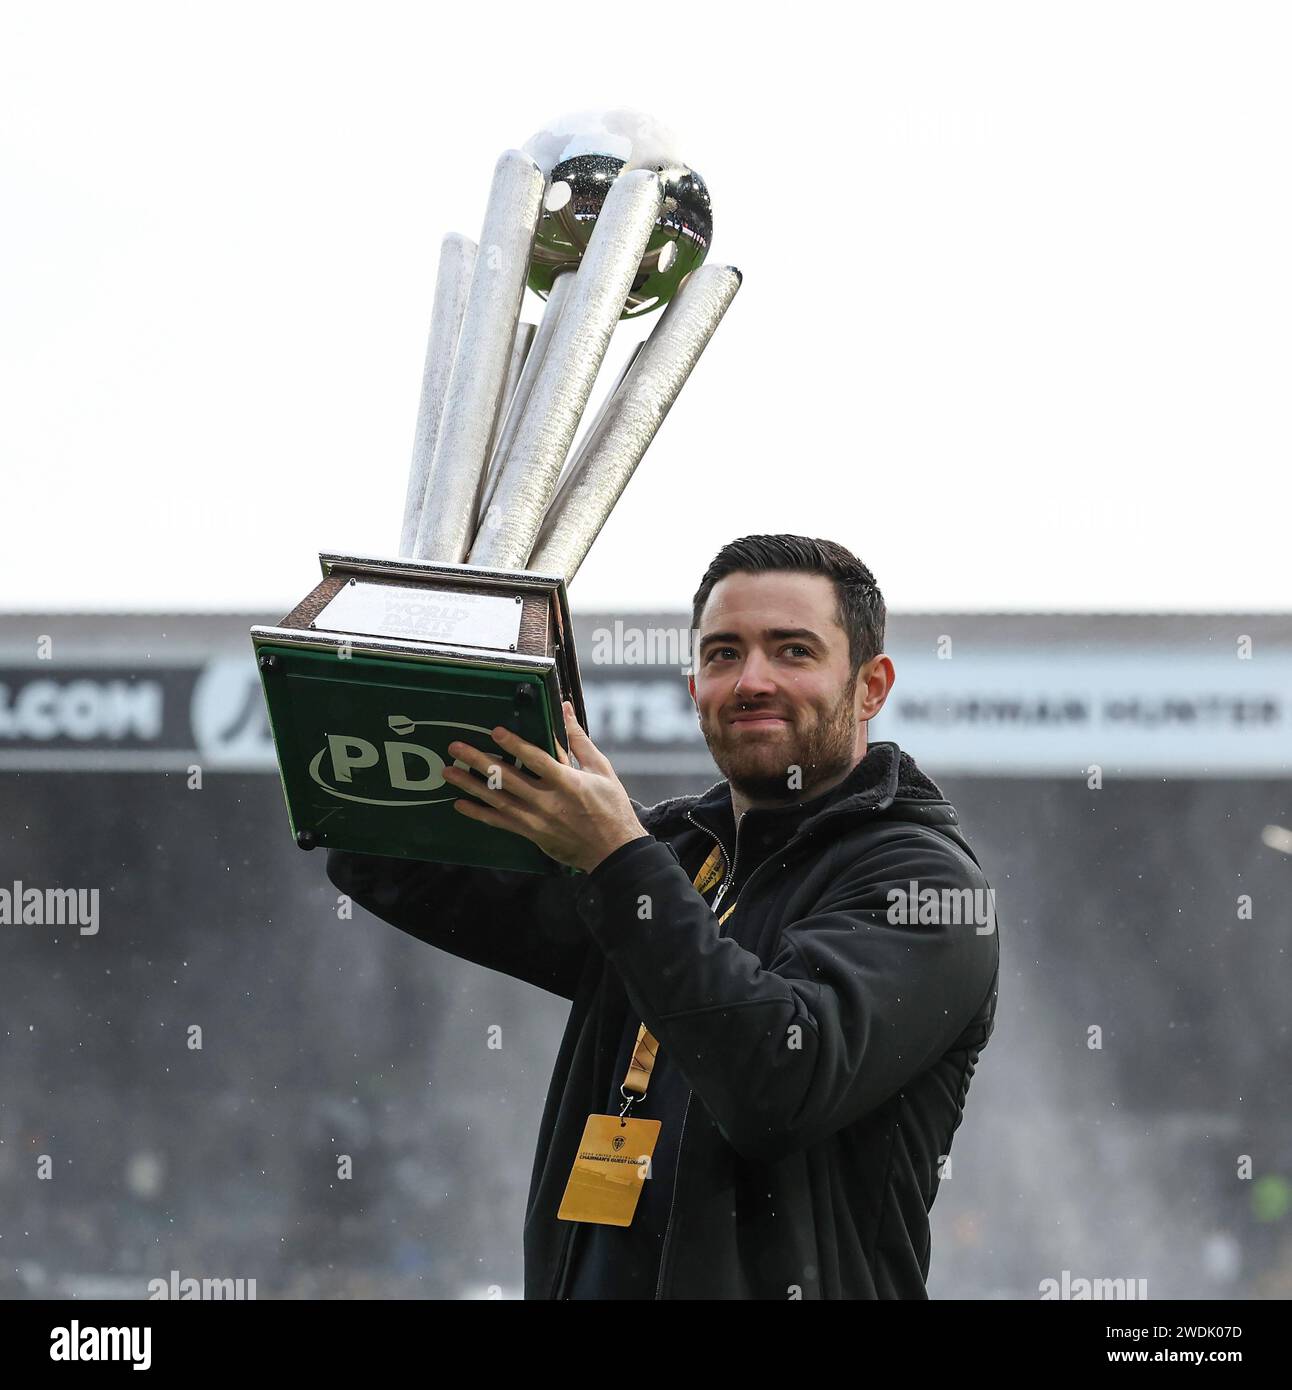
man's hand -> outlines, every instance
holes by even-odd
[[[579,725],[568,700],[562,705],[571,749],[580,766],[575,768],[558,742],[557,759],[503,727],[492,729],[492,738],[511,758],[519,757],[522,767],[498,763],[486,753],[460,741],[449,744],[447,752],[484,776],[448,765],[444,771],[445,780],[484,805],[461,796],[455,803],[456,811],[486,824],[524,836],[556,861],[590,872],[618,847],[648,833],[641,825],[611,765]]]

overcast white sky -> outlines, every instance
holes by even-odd
[[[581,610],[684,607],[718,546],[745,532],[791,530],[840,540],[871,564],[893,609],[1287,609],[1292,353],[1292,11],[1286,5],[1157,3],[595,6],[586,23],[530,5],[359,4],[0,4],[0,607],[8,610],[241,608],[279,617],[317,581],[319,549],[390,555],[396,548],[440,235],[452,229],[477,237],[495,156],[563,110],[615,104],[646,108],[671,124],[714,198],[714,261],[741,267],[743,289],[570,590]]]

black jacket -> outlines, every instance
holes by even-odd
[[[688,1101],[677,1119],[676,1162],[656,1283],[656,1298],[924,1298],[930,1255],[928,1214],[976,1064],[994,1026],[999,945],[986,880],[939,788],[894,743],[877,743],[833,792],[790,811],[750,809],[734,835],[728,784],[635,810],[648,835],[619,848],[589,875],[548,878],[330,851],[326,870],[336,887],[389,923],[441,948],[572,1000],[538,1135],[525,1223],[525,1297],[559,1298],[570,1288],[571,1238],[595,1229],[555,1217],[584,1125],[619,1089],[624,1038],[643,1019],[684,1079]],[[717,840],[730,878],[720,904],[723,925],[691,880]]]

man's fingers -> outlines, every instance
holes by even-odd
[[[525,818],[524,808],[515,802],[503,809],[496,809],[473,799],[470,795],[462,795],[453,803],[455,813],[470,819],[521,837],[528,840],[546,853],[546,849],[536,835],[536,828],[532,823],[532,818]],[[470,775],[459,771],[464,779]]]
[[[540,789],[536,782],[515,766],[468,744],[455,742],[448,746],[448,752],[495,783],[494,791],[499,787],[520,802],[530,802]],[[449,775],[451,768],[445,768],[445,779],[458,785]]]
[[[563,770],[560,761],[512,731],[500,726],[494,728],[491,735],[497,744],[512,757],[518,759],[522,766],[540,778],[551,778]]]
[[[453,804],[457,813],[494,827],[518,834],[522,833],[513,819],[504,812],[482,804],[464,795]]]
[[[468,770],[451,766],[445,768],[443,774],[444,780],[468,796],[505,812],[519,814],[531,808],[532,784],[525,774],[493,760],[485,759],[485,778],[478,777]]]
[[[446,781],[466,795],[501,811],[518,812],[524,808],[521,800],[507,792],[505,788],[490,787],[489,783],[464,770],[455,768],[446,768],[444,776]]]
[[[571,749],[583,769],[603,775],[614,775],[612,766],[607,758],[602,754],[579,724],[571,701],[563,701],[563,708]]]

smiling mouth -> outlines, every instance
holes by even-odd
[[[759,728],[769,728],[788,723],[788,721],[782,717],[770,715],[760,715],[752,716],[746,715],[736,717],[731,720],[731,724]]]

